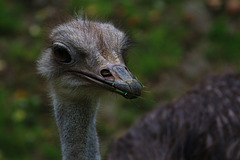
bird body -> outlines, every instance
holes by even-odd
[[[109,153],[108,160],[146,160],[148,159],[155,160],[240,160],[240,74],[231,74],[233,75],[214,76],[207,78],[176,101],[159,107],[142,119],[123,136],[115,142]]]

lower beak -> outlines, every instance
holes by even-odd
[[[112,86],[116,89],[116,91],[126,98],[131,99],[139,97],[141,94],[142,87],[141,83],[137,80],[127,68],[127,67],[120,65],[117,65],[113,66],[111,68],[102,70],[101,73],[101,74],[107,81],[111,81],[112,82]],[[106,71],[105,72],[104,75],[102,71]]]
[[[112,72],[114,79],[115,77],[114,86],[115,88],[123,92],[122,95],[126,98],[130,99],[139,97],[141,94],[142,87],[141,83],[132,75],[132,73],[124,66],[117,65],[119,66],[114,66],[110,71]]]

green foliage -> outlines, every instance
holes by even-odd
[[[182,46],[180,45],[179,38],[176,34],[167,28],[165,27],[158,27],[160,28],[155,28],[155,30],[149,31],[148,35],[143,35],[143,40],[145,40],[140,43],[145,43],[142,47],[138,47],[135,51],[138,55],[133,55],[132,59],[131,59],[134,64],[138,66],[136,73],[140,73],[141,77],[153,75],[159,72],[176,67],[180,62],[182,55]],[[139,55],[139,59],[133,58]]]
[[[211,60],[217,60],[222,63],[224,62],[237,63],[235,64],[239,63],[240,55],[239,49],[240,49],[239,45],[240,43],[240,33],[239,29],[237,32],[232,32],[230,27],[228,24],[228,19],[224,18],[222,18],[220,19],[215,21],[214,25],[213,25],[212,29],[209,34],[209,38],[210,42],[209,47],[207,51],[207,57]]]
[[[14,94],[9,93],[2,89],[0,92],[0,125],[0,149],[2,157],[8,159],[35,159],[33,156],[40,154],[44,155],[43,159],[59,159],[60,155],[60,151],[54,146],[50,145],[48,141],[44,140],[45,134],[46,131],[41,123],[41,118],[40,116],[42,104],[40,97],[36,95],[28,93],[24,90],[16,90]],[[31,157],[29,153],[32,153]]]
[[[21,9],[21,7],[18,3],[18,5],[13,7],[9,7],[9,5],[7,5],[7,1],[5,0],[0,0],[0,32],[5,33],[15,33],[21,31],[23,25],[19,18],[20,18],[21,14],[19,14]]]
[[[32,62],[36,60],[43,47],[42,43],[41,42],[37,42],[34,44],[27,42],[23,40],[19,39],[12,42],[10,42],[10,46],[7,55],[6,53],[6,58],[13,62],[16,61],[28,62]],[[29,44],[26,44],[27,43]]]
[[[97,15],[98,17],[111,15],[113,11],[113,9],[112,4],[110,0],[100,0],[102,1],[93,0],[83,1],[73,0],[70,4],[70,10],[73,11],[80,11],[80,14],[83,10],[85,11],[91,16]]]
[[[175,72],[185,75],[184,68],[187,61],[192,61],[191,64],[198,64],[198,60],[190,59],[192,52],[196,51],[198,56],[207,64],[218,67],[230,67],[240,70],[239,62],[240,56],[239,50],[240,38],[239,21],[235,16],[235,19],[224,13],[221,13],[210,17],[212,24],[209,30],[203,32],[198,31],[197,27],[192,24],[196,21],[195,17],[184,11],[184,1],[174,0],[123,0],[119,1],[103,0],[79,0],[63,1],[64,6],[56,0],[48,1],[14,1],[0,0],[0,99],[0,160],[28,160],[33,159],[38,160],[43,159],[50,160],[61,159],[58,135],[49,104],[50,104],[45,91],[46,86],[36,74],[35,64],[38,57],[46,44],[46,39],[42,37],[45,34],[41,26],[47,25],[57,18],[59,10],[56,5],[64,10],[68,10],[70,13],[83,12],[90,18],[110,19],[114,23],[119,24],[120,28],[127,28],[137,42],[128,55],[129,61],[129,67],[132,73],[142,81],[153,88],[144,87],[143,94],[138,100],[130,101],[123,100],[119,102],[119,107],[114,108],[111,117],[108,119],[103,116],[99,120],[98,130],[101,140],[103,155],[106,155],[109,145],[115,137],[122,135],[140,116],[153,109],[157,103],[167,101],[177,95],[176,90],[180,90],[183,88],[172,89],[166,86],[159,86],[157,77],[163,77],[168,72],[174,73]],[[163,90],[165,94],[160,96],[153,92],[149,94],[149,90]],[[199,51],[196,46],[206,46]],[[179,78],[174,81],[178,84]],[[192,80],[186,80],[188,84]],[[161,100],[156,99],[161,96]],[[203,77],[196,77],[199,79]]]

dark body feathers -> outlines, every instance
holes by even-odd
[[[149,114],[138,123],[124,136],[115,142],[108,157],[108,160],[240,160],[240,75],[225,75],[223,76],[216,76],[208,78],[184,95],[177,101],[160,107],[153,112]]]

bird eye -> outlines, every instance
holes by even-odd
[[[61,63],[70,63],[72,60],[72,58],[70,54],[68,49],[64,47],[59,45],[55,45],[54,47],[53,45],[53,54],[56,60]]]

